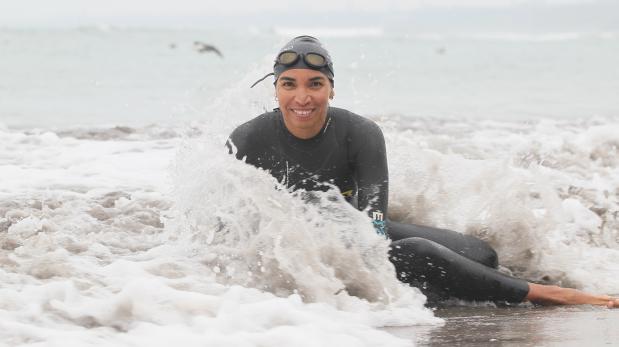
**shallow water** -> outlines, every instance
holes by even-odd
[[[409,339],[419,346],[454,346],[458,345],[475,346],[613,346],[619,339],[617,324],[619,320],[619,311],[596,307],[587,306],[575,307],[528,307],[506,308],[482,307],[454,307],[435,310],[437,316],[445,319],[445,326],[424,326],[387,328],[383,329],[397,336]]]

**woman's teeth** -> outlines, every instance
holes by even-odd
[[[305,110],[293,109],[292,111],[298,116],[302,117],[306,117],[310,115],[311,111],[312,110]]]

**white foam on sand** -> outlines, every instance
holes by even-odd
[[[10,195],[44,191],[67,190],[83,192],[93,188],[114,189],[145,189],[156,190],[165,180],[170,157],[173,153],[176,141],[172,138],[159,137],[148,134],[127,134],[118,141],[118,129],[83,131],[78,130],[57,132],[33,129],[25,131],[0,130],[0,140],[4,146],[0,154],[2,161],[2,169],[0,173],[0,194]],[[151,160],[159,155],[164,159],[157,161]]]

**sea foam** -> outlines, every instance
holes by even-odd
[[[480,237],[497,249],[501,263],[518,275],[531,280],[570,286],[597,292],[619,293],[619,283],[616,279],[619,235],[618,228],[619,195],[618,146],[615,134],[619,131],[619,123],[611,118],[576,122],[544,120],[526,123],[492,122],[471,123],[464,121],[439,122],[418,120],[394,130],[386,121],[391,180],[390,214],[393,219],[447,228]]]

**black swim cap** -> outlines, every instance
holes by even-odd
[[[333,65],[330,55],[322,45],[319,40],[311,36],[303,35],[294,38],[285,45],[277,54],[274,66],[274,72],[275,80],[278,80],[280,74],[287,70],[299,68],[316,70],[325,74],[332,83],[334,78]],[[297,63],[285,65],[278,62],[278,59],[283,52],[294,52],[300,55],[300,58],[295,61]],[[322,56],[325,60],[325,65],[320,67],[308,65],[307,60],[303,58],[310,53],[314,53]]]
[[[312,69],[321,72],[327,76],[333,86],[334,82],[334,73],[332,60],[327,50],[322,45],[319,40],[311,36],[303,35],[294,38],[285,45],[278,53],[275,59],[275,63],[273,68],[274,72],[268,74],[254,83],[251,88],[269,76],[274,75],[276,81],[283,72],[290,69]],[[297,54],[295,61],[293,58],[291,63],[281,63],[280,59],[282,53],[292,52]],[[316,57],[311,55],[317,55],[325,59],[320,63],[316,63]]]

